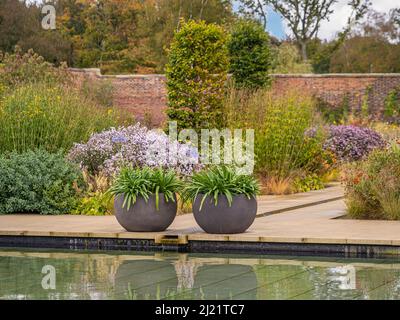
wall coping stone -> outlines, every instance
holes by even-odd
[[[330,74],[271,74],[272,77],[277,78],[367,78],[400,77],[400,73],[332,73]],[[91,73],[98,77],[103,78],[126,79],[133,79],[138,78],[142,79],[151,78],[163,78],[166,76],[163,74],[137,74],[115,75],[102,75],[100,69],[96,68],[69,68],[69,70],[74,72]]]

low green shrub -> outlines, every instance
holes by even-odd
[[[81,193],[85,190],[85,186],[82,175],[79,167],[66,161],[64,157],[60,152],[52,154],[42,150],[28,151],[21,154],[15,153],[11,153],[0,156],[0,214],[21,213],[60,214],[70,213],[76,205]]]
[[[341,103],[337,106],[333,105],[321,98],[316,98],[316,107],[323,117],[326,122],[330,124],[344,124],[348,122],[351,114],[351,111],[349,102],[349,98],[348,94],[344,94]]]
[[[255,197],[259,192],[259,185],[257,181],[253,176],[237,174],[235,170],[227,166],[214,166],[212,168],[195,173],[190,180],[183,191],[184,199],[194,202],[199,194],[203,195],[200,207],[201,210],[203,203],[207,196],[211,196],[214,200],[216,206],[218,203],[218,197],[223,194],[227,199],[230,206],[233,200],[233,195],[245,194],[248,198]]]
[[[40,83],[21,86],[9,92],[0,99],[0,152],[13,151],[23,152],[31,149],[42,148],[54,153],[60,149],[69,150],[74,143],[86,141],[92,133],[100,131],[105,128],[118,125],[119,117],[117,111],[102,107],[83,97],[76,90],[65,87],[51,86],[47,84]]]
[[[96,193],[91,193],[81,199],[76,206],[71,212],[71,214],[76,215],[85,215],[96,216],[113,215],[113,203],[112,198],[108,193],[98,192],[94,192]]]
[[[348,165],[345,171],[343,181],[345,186],[346,200],[349,215],[353,218],[360,219],[375,219],[400,220],[400,146],[393,145],[389,150],[379,150],[372,153],[366,160]]]
[[[321,177],[316,174],[312,174],[304,177],[297,177],[294,181],[294,188],[296,192],[308,192],[310,191],[323,189],[325,186],[322,177]]]

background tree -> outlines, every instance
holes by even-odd
[[[230,61],[230,72],[232,73],[234,82],[237,87],[256,88],[264,87],[270,83],[269,73],[271,68],[271,59],[269,38],[262,25],[255,21],[251,20],[241,20],[234,25],[228,45]]]
[[[41,11],[42,1],[0,0],[0,51],[12,52],[16,44],[26,51],[32,48],[47,60],[59,64],[63,61],[74,67],[98,67],[105,74],[126,73],[163,73],[167,57],[166,50],[169,46],[175,30],[179,28],[180,19],[204,20],[209,23],[228,24],[235,19],[230,0],[71,0],[54,0],[57,12],[57,30],[43,30],[41,26],[43,15]]]
[[[266,13],[262,13],[268,5],[272,6],[285,20],[300,50],[303,60],[308,60],[307,47],[309,41],[317,37],[322,21],[329,20],[329,16],[333,13],[333,6],[338,0],[263,0],[263,5],[259,5],[257,1],[241,0],[243,6],[248,6],[253,13],[263,16]],[[369,5],[369,0],[350,0],[348,4],[352,9],[352,13],[349,19],[349,24],[353,23],[355,19],[359,19],[362,17]]]
[[[59,30],[43,30],[41,26],[41,21],[43,17],[41,13],[40,6],[34,2],[30,2],[15,0],[0,0],[0,51],[9,52],[13,52],[15,46],[17,45],[25,51],[32,49],[43,57],[48,61],[59,64],[63,61],[71,62],[71,42],[60,33]]]
[[[170,120],[177,121],[179,129],[186,128],[218,128],[222,123],[222,108],[225,83],[227,79],[228,59],[226,32],[221,27],[214,24],[208,24],[203,21],[197,22],[191,20],[187,22],[181,21],[180,28],[174,36],[169,53],[169,59],[166,69],[168,96],[168,105],[167,114]]]
[[[393,73],[400,72],[400,26],[396,21],[396,10],[393,10],[386,14],[370,10],[365,21],[361,23],[353,30],[340,48],[335,52],[330,61],[330,72],[348,72],[361,73],[372,72]]]
[[[179,29],[181,19],[189,20],[203,20],[208,23],[215,23],[219,25],[228,25],[236,19],[234,15],[230,0],[147,0],[141,2],[141,9],[138,18],[138,25],[137,32],[142,41],[149,49],[151,60],[156,61],[156,66],[152,72],[163,73],[165,64],[167,63],[167,57],[166,50],[170,45],[175,31]]]
[[[273,69],[273,73],[280,74],[301,73],[305,74],[309,73],[313,73],[313,69],[310,63],[303,61],[300,55],[297,47],[293,44],[289,42],[285,42],[274,48],[273,53],[274,58]]]

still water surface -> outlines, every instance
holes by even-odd
[[[233,255],[124,252],[99,252],[40,250],[0,249],[0,299],[400,299],[400,260],[342,259],[331,258]]]

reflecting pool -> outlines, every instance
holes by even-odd
[[[400,299],[400,260],[343,259],[307,257],[257,256],[241,255],[121,252],[99,252],[44,250],[0,249],[0,299]]]

